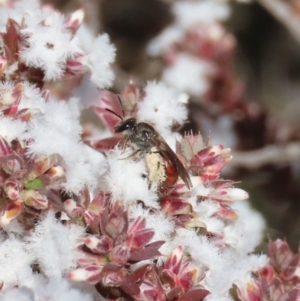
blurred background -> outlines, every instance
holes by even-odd
[[[200,131],[204,137],[210,136],[213,143],[221,144],[232,149],[233,155],[232,162],[222,175],[238,182],[237,186],[249,191],[251,204],[264,215],[268,225],[265,242],[270,238],[285,238],[295,250],[299,248],[300,232],[300,50],[300,0],[260,0],[247,3],[232,1],[221,4],[223,10],[220,15],[227,9],[230,14],[209,21],[196,23],[194,26],[184,27],[183,33],[165,49],[154,54],[149,52],[149,45],[168,28],[181,26],[178,20],[185,17],[181,11],[176,13],[176,3],[189,1],[137,0],[115,0],[63,1],[50,1],[64,13],[84,6],[86,14],[86,23],[93,29],[94,33],[107,32],[118,50],[115,68],[116,77],[113,91],[120,93],[131,79],[141,87],[149,80],[163,80],[176,87],[176,82],[168,77],[168,71],[183,54],[204,64],[204,70],[199,77],[199,83],[205,87],[200,92],[190,88],[189,83],[194,82],[197,86],[197,79],[194,75],[187,84],[179,83],[190,96],[190,121],[181,129],[182,133],[187,130]],[[187,76],[190,70],[182,71],[182,76]],[[211,13],[208,9],[204,18]],[[205,0],[193,2],[209,2]],[[199,18],[203,17],[200,11]]]

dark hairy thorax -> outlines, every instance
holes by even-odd
[[[158,134],[157,133],[152,126],[146,123],[141,122],[136,124],[135,125],[132,129],[129,140],[139,148],[147,152],[153,147],[153,138],[157,138]]]

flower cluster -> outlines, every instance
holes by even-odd
[[[245,84],[235,75],[233,66],[236,50],[236,39],[226,28],[223,22],[229,19],[230,9],[227,3],[222,1],[207,0],[203,1],[177,1],[171,6],[174,17],[174,22],[148,44],[148,55],[161,57],[165,65],[162,71],[161,80],[171,87],[175,87],[180,91],[188,93],[191,97],[193,109],[191,113],[191,119],[195,130],[199,130],[206,135],[210,134],[213,142],[223,143],[232,148],[240,146],[247,138],[240,137],[238,131],[240,122],[258,123],[263,117],[263,111],[255,102],[245,102]],[[207,113],[203,114],[202,106]]]
[[[212,144],[200,135],[187,134],[183,137],[177,132],[187,119],[188,95],[170,88],[164,83],[148,82],[144,89],[130,82],[119,96],[109,91],[98,91],[111,85],[113,77],[111,66],[115,51],[106,34],[94,38],[82,24],[83,11],[78,11],[68,17],[35,2],[15,2],[8,8],[1,9],[1,25],[0,144],[0,228],[1,301],[14,299],[31,300],[136,300],[143,301],[232,300],[230,290],[242,280],[246,283],[250,274],[266,266],[269,259],[263,255],[249,255],[261,240],[264,223],[260,215],[252,211],[247,202],[241,202],[249,197],[244,190],[234,187],[234,181],[222,179],[221,172],[231,159],[230,150],[219,144]],[[132,117],[132,126],[138,126],[142,121],[145,127],[151,128],[151,140],[148,132],[144,134],[150,147],[144,148],[136,143],[140,139],[136,131],[123,135],[116,133],[116,126]],[[81,110],[91,105],[106,129],[93,130],[82,127],[79,121]],[[222,18],[227,15],[226,4],[215,10],[215,18]],[[185,91],[199,93],[194,91],[180,87]],[[182,5],[179,10],[190,9]]]
[[[244,301],[265,300],[284,300],[295,301],[300,299],[300,292],[299,261],[299,253],[293,254],[286,242],[279,240],[274,241],[270,241],[268,254],[270,258],[270,264],[257,272],[252,279],[245,283],[239,283],[237,292],[240,300]]]
[[[82,75],[89,72],[91,80],[100,88],[107,87],[112,83],[113,75],[110,65],[114,60],[114,47],[109,44],[108,36],[104,35],[94,38],[87,29],[83,27],[79,27],[83,21],[84,13],[80,10],[67,17],[62,15],[49,7],[44,7],[40,8],[38,2],[32,1],[28,2],[15,2],[12,9],[4,8],[0,10],[1,19],[0,30],[2,32],[1,55],[1,80],[7,80],[22,81],[24,80],[35,83],[39,86],[43,87],[45,81],[51,81],[63,79],[72,76]]]
[[[107,34],[94,38],[85,27],[80,25],[83,19],[83,11],[78,11],[69,16],[63,16],[49,6],[42,6],[36,1],[22,2],[9,3],[0,9],[1,19],[1,34],[0,133],[1,180],[0,189],[1,196],[0,205],[1,244],[0,249],[1,275],[0,280],[2,291],[1,300],[18,299],[48,299],[50,295],[52,300],[92,300],[93,289],[88,288],[89,293],[79,291],[67,280],[59,280],[76,267],[78,258],[76,248],[85,235],[84,227],[73,224],[64,225],[63,212],[63,202],[68,194],[78,194],[86,187],[91,190],[95,188],[100,175],[98,167],[104,156],[94,151],[81,141],[82,128],[79,121],[80,109],[84,105],[85,99],[80,92],[87,81],[95,89],[109,86],[114,78],[110,65],[113,61],[115,49],[109,42]],[[68,83],[63,89],[61,82]],[[85,45],[86,38],[91,42]]]
[[[193,2],[179,1],[173,4],[174,23],[165,30],[160,36],[156,38],[149,44],[148,49],[149,54],[154,55],[162,55],[167,65],[162,74],[162,80],[168,84],[197,97],[203,97],[213,90],[214,81],[222,85],[222,95],[215,95],[208,98],[214,101],[226,103],[233,90],[231,86],[232,76],[229,66],[234,52],[235,40],[233,36],[227,32],[221,22],[227,19],[230,12],[227,4],[216,1],[205,1]],[[188,76],[181,76],[185,74]]]
[[[153,295],[155,300],[166,300],[196,298],[195,300],[216,300],[221,297],[230,300],[229,291],[233,284],[241,277],[264,266],[268,262],[266,257],[252,255],[251,260],[247,254],[252,251],[261,239],[262,219],[253,213],[251,226],[246,226],[242,221],[249,209],[238,202],[248,197],[247,192],[234,187],[234,182],[220,178],[221,171],[231,159],[230,150],[220,145],[211,145],[199,135],[186,134],[183,138],[173,134],[172,129],[182,122],[186,116],[186,95],[180,95],[163,84],[150,82],[143,91],[131,82],[119,96],[107,91],[103,93],[99,102],[93,108],[112,133],[101,139],[85,135],[86,142],[97,149],[106,152],[107,162],[106,170],[103,175],[103,185],[104,193],[110,196],[111,206],[101,206],[111,211],[99,214],[100,226],[93,236],[89,237],[81,249],[83,253],[79,269],[70,274],[72,279],[100,283],[99,291],[106,291],[108,295],[126,293],[138,300],[151,300]],[[152,154],[140,150],[136,151],[133,144],[124,137],[114,133],[115,126],[128,117],[151,123],[162,135],[164,140],[168,141],[189,173],[193,187],[190,191],[181,180],[162,192],[160,187],[152,184],[151,173],[153,167],[147,158]],[[103,229],[101,219],[105,220],[106,228],[111,218],[119,214],[123,216],[119,221],[118,229],[114,235],[106,235],[107,231]],[[135,228],[137,238],[141,230],[144,236],[139,243],[135,242],[135,249],[130,246],[132,229]],[[73,201],[71,208],[83,216],[84,209],[79,210]],[[163,123],[162,116],[172,116]],[[160,151],[158,146],[159,157],[167,158]],[[168,164],[164,171],[168,174]],[[112,268],[117,264],[119,268]],[[153,234],[150,229],[155,229]],[[129,286],[133,291],[128,291]],[[130,283],[134,280],[135,285]]]

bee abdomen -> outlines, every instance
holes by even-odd
[[[160,188],[160,193],[161,195],[165,195],[169,193],[174,187],[178,179],[178,173],[176,169],[170,162],[167,158],[162,157],[164,162],[165,176],[165,180],[161,183]]]

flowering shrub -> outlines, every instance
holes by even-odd
[[[189,133],[182,136],[177,131],[188,119],[188,95],[169,86],[172,85],[187,93],[198,95],[207,92],[208,86],[201,83],[201,77],[216,75],[215,66],[208,60],[219,60],[219,70],[223,67],[218,50],[231,41],[214,22],[228,16],[228,4],[215,7],[215,15],[206,16],[204,7],[217,4],[207,1],[191,5],[179,2],[174,6],[175,12],[194,9],[193,5],[199,5],[203,11],[202,22],[206,24],[200,31],[186,33],[182,28],[188,29],[191,24],[182,24],[175,37],[183,40],[187,51],[195,51],[189,38],[193,36],[201,45],[198,55],[206,57],[206,62],[185,53],[180,54],[165,41],[161,46],[168,48],[170,62],[176,57],[174,64],[166,68],[162,82],[148,82],[143,88],[131,82],[118,95],[108,90],[114,79],[112,67],[116,51],[106,34],[94,37],[83,23],[84,12],[80,9],[69,16],[64,16],[49,6],[43,6],[33,1],[11,2],[1,9],[0,96],[0,211],[0,267],[1,301],[12,300],[138,300],[142,301],[233,300],[233,288],[242,301],[262,300],[270,297],[277,284],[281,285],[282,300],[297,300],[298,290],[288,288],[293,283],[298,284],[298,256],[292,254],[285,243],[277,241],[270,244],[270,262],[266,255],[252,254],[261,240],[264,223],[260,215],[252,210],[246,201],[248,193],[236,187],[234,181],[222,179],[221,172],[231,159],[230,150],[219,144],[213,144],[198,134]],[[137,144],[138,134],[133,131],[128,136],[116,133],[116,126],[128,118],[136,118],[135,126],[143,122],[155,128],[151,148],[143,149]],[[88,107],[92,108],[105,128],[90,128],[80,123],[81,112]],[[186,77],[182,82],[180,66],[191,66],[194,83]],[[215,57],[207,57],[206,47],[214,48]],[[222,39],[212,45],[213,32]],[[154,41],[150,49],[158,49]],[[189,23],[200,17],[195,14]]]

